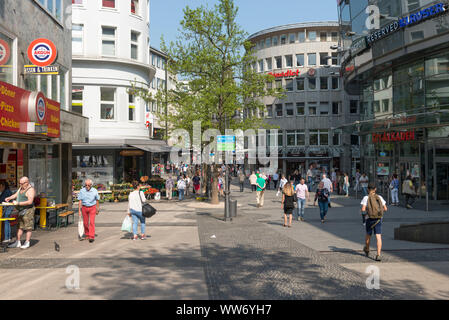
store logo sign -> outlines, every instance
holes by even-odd
[[[299,74],[299,70],[294,71],[290,70],[287,70],[289,71],[278,73],[267,73],[270,75],[274,76],[275,78],[290,77],[298,76]]]
[[[397,142],[412,141],[416,140],[415,135],[415,131],[406,131],[402,132],[395,132],[373,133],[372,136],[372,142],[374,143],[389,142]]]
[[[396,21],[372,33],[366,37],[366,41],[368,45],[372,45],[373,43],[382,39],[386,37],[400,29],[423,22],[427,19],[432,18],[440,14],[444,13],[448,11],[447,5],[440,3],[419,11],[406,17],[400,18]],[[373,26],[378,26],[380,20],[375,23],[369,22],[373,18],[370,16],[367,20],[367,26],[369,24]],[[374,20],[380,19],[380,16],[376,10],[371,10],[374,14]]]
[[[4,65],[9,60],[10,54],[10,49],[8,43],[5,41],[0,39],[0,65]]]
[[[46,111],[46,105],[45,101],[43,97],[38,97],[37,103],[36,106],[36,110],[39,121],[41,122],[44,120]]]
[[[35,65],[41,67],[45,67],[51,65],[55,61],[57,54],[56,46],[48,39],[41,38],[33,41],[28,48],[28,56],[31,62]]]

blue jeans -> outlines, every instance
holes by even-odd
[[[308,179],[307,183],[308,185],[308,191],[311,192],[313,181],[312,177],[309,176]]]
[[[4,239],[6,240],[11,239],[11,230],[10,221],[4,221]],[[13,207],[4,207],[3,210],[3,218],[9,218],[13,210]]]
[[[306,202],[306,199],[302,199],[298,198],[298,203],[297,201],[298,206],[297,211],[298,209],[298,219],[299,217],[304,218],[304,214]]]
[[[136,235],[137,235],[137,231],[139,222],[140,220],[141,228],[141,234],[144,235],[145,235],[145,219],[146,219],[142,214],[142,212],[139,212],[131,209],[130,211],[132,215],[133,223],[133,234]]]
[[[185,189],[178,189],[179,197],[180,202],[182,200],[184,200],[184,197]]]
[[[319,206],[320,210],[320,214],[321,220],[323,220],[327,213],[328,209],[328,202],[322,202],[318,201]]]
[[[367,196],[368,194],[368,188],[366,187],[362,187],[363,196]]]

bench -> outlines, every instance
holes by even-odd
[[[66,218],[64,224],[64,225],[66,228],[69,224],[69,216],[72,216],[73,220],[73,224],[74,222],[74,211],[67,211],[60,213],[58,216],[58,223],[57,228],[61,227],[62,218]]]

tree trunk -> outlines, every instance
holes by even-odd
[[[214,164],[216,165],[211,165],[212,173],[211,193],[211,204],[219,204],[218,189],[218,165]]]

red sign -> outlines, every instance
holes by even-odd
[[[43,67],[51,65],[55,60],[57,55],[57,51],[56,47],[53,42],[49,40],[44,38],[40,38],[33,41],[28,48],[28,57],[33,65],[40,66],[38,67]]]
[[[3,65],[8,62],[10,55],[10,49],[8,43],[5,41],[0,39],[0,65]]]
[[[294,71],[290,70],[287,70],[289,71],[278,73],[268,73],[268,74],[273,76],[277,78],[282,77],[289,77],[298,76],[299,74],[299,70]]]
[[[372,135],[372,143],[390,142],[415,141],[415,131],[394,132],[374,133]]]
[[[28,91],[0,81],[0,131],[16,132],[23,133],[35,133],[29,131],[29,124],[32,123],[47,126],[47,133],[44,133],[49,137],[55,138],[60,136],[60,103],[47,98],[41,93]]]

